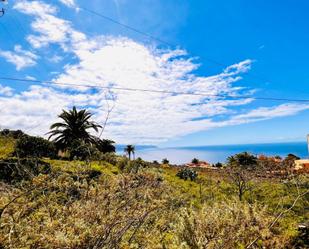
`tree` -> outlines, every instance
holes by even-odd
[[[50,134],[49,139],[57,137],[53,140],[59,149],[66,149],[72,145],[74,141],[80,141],[86,144],[96,144],[97,138],[89,133],[91,129],[97,132],[101,126],[94,122],[90,121],[92,114],[86,110],[82,110],[78,111],[75,106],[71,110],[67,111],[63,110],[63,111],[58,117],[64,121],[55,123],[50,127],[51,131],[48,133]]]
[[[223,166],[223,164],[219,162],[217,162],[217,163],[213,165],[213,167],[220,168],[224,167]]]
[[[165,157],[162,161],[162,164],[169,164],[169,160],[166,158]]]
[[[252,175],[250,171],[240,167],[233,167],[228,170],[230,178],[231,179],[233,184],[236,189],[237,194],[238,192],[238,197],[241,202],[245,193],[250,190],[250,182],[252,178]]]
[[[91,159],[98,151],[95,147],[90,144],[85,143],[79,140],[75,140],[68,148],[68,151],[70,155],[70,160],[78,160],[87,161]]]
[[[129,156],[129,160],[131,160],[131,155],[132,153],[134,157],[135,153],[135,146],[131,145],[127,145],[125,149],[124,150],[128,155]]]
[[[236,154],[233,156],[228,157],[228,165],[232,167],[234,166],[238,167],[247,168],[253,168],[258,165],[257,164],[258,160],[257,157],[247,152],[243,152],[243,153]]]
[[[13,137],[15,139],[17,139],[23,136],[23,135],[27,135],[20,130],[14,130],[4,129],[0,131],[0,136]]]
[[[106,139],[100,140],[102,139],[98,139],[97,142],[96,146],[99,151],[103,153],[111,153],[116,151],[116,149],[114,145],[115,143],[114,141]]]
[[[250,191],[250,182],[253,176],[253,172],[256,168],[258,162],[257,157],[254,156],[246,152],[245,152],[234,155],[228,158],[228,164],[229,168],[228,170],[230,178],[235,187],[238,194],[239,200],[242,201],[244,195],[249,189]]]
[[[200,161],[196,158],[192,159],[192,161],[193,164],[198,164],[199,162]]]

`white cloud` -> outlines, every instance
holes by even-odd
[[[28,35],[27,39],[31,45],[35,48],[40,48],[48,45],[52,43],[56,43],[61,45],[63,49],[69,49],[66,47],[66,43],[71,41],[76,42],[86,37],[82,34],[75,31],[71,26],[70,22],[56,17],[58,9],[52,5],[39,1],[29,1],[21,0],[14,5],[15,9],[25,14],[30,15],[35,17],[35,20],[31,23],[32,29],[39,35]]]
[[[0,97],[0,109],[5,109],[0,118],[0,123],[11,128],[20,128],[33,133],[42,135],[48,131],[48,127],[56,118],[63,108],[68,108],[73,105],[89,108],[95,113],[95,120],[102,124],[105,120],[107,108],[106,91],[102,89],[91,91],[86,87],[77,87],[72,84],[85,85],[97,85],[101,87],[130,88],[161,90],[175,92],[201,92],[210,96],[179,95],[167,93],[163,94],[147,92],[114,90],[112,94],[117,99],[106,130],[106,135],[120,143],[159,143],[175,137],[222,126],[234,125],[290,115],[308,109],[307,105],[287,104],[270,107],[264,107],[240,113],[235,107],[249,105],[254,99],[227,100],[220,95],[240,95],[244,93],[250,93],[255,90],[236,86],[235,82],[240,80],[242,74],[251,69],[252,60],[246,60],[228,67],[219,74],[211,76],[196,75],[195,70],[199,67],[194,58],[190,58],[184,50],[160,49],[140,43],[124,37],[109,37],[105,36],[89,37],[82,33],[75,30],[70,22],[56,17],[57,10],[54,6],[38,1],[26,1],[22,0],[15,5],[16,9],[28,15],[33,16],[32,28],[35,33],[28,36],[28,40],[34,48],[39,48],[53,44],[59,45],[65,53],[71,53],[77,62],[65,66],[53,81],[71,83],[73,86],[60,86],[56,88],[34,86],[29,90],[11,97]],[[221,122],[216,121],[216,116],[220,116]]]
[[[8,96],[12,96],[13,94],[13,89],[7,86],[2,86],[0,83],[0,95]]]
[[[36,61],[38,58],[38,56],[33,53],[29,51],[23,50],[20,45],[16,45],[14,48],[14,51],[1,51],[0,49],[0,57],[2,57],[6,59],[9,62],[15,65],[17,70],[19,70],[36,65]]]
[[[98,100],[96,96],[76,94],[70,95],[56,91],[51,88],[40,86],[33,86],[28,90],[10,97],[0,97],[0,108],[1,112],[0,119],[1,127],[6,127],[16,129],[21,129],[32,134],[39,135],[43,135],[48,131],[50,124],[56,120],[58,115],[62,109],[66,109],[72,105],[83,106],[93,104]]]
[[[75,2],[75,0],[59,0],[60,2],[68,7],[73,8],[77,8],[77,6]]]
[[[228,122],[232,124],[239,124],[267,120],[275,118],[289,116],[297,114],[301,112],[309,109],[309,104],[308,104],[285,103],[277,106],[267,107],[261,107],[250,111],[244,114],[241,114],[237,115],[230,120]]]
[[[27,75],[25,78],[28,80],[36,80],[36,78],[32,76]]]
[[[48,59],[49,61],[54,63],[58,63],[63,60],[63,57],[62,57],[58,55],[55,55]]]

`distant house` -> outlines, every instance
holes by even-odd
[[[188,163],[184,165],[185,167],[196,168],[213,168],[208,162],[202,161],[197,162],[199,163]]]
[[[276,163],[280,163],[282,162],[282,158],[278,157],[270,157],[263,155],[259,155],[258,158],[260,161],[269,161],[269,160],[274,162]]]
[[[307,172],[308,171],[309,173],[309,159],[303,159],[299,160],[295,160],[295,170],[303,170]]]

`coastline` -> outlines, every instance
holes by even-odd
[[[160,161],[164,158],[168,158],[171,163],[177,164],[181,164],[189,162],[194,158],[207,161],[207,162],[212,163],[220,162],[224,163],[229,156],[242,152],[246,151],[256,155],[279,156],[284,157],[290,153],[294,154],[302,158],[308,158],[307,142],[289,142],[287,143],[275,143],[253,144],[225,145],[214,145],[198,146],[176,147],[150,147],[148,146],[144,148],[140,145],[136,151],[136,157],[140,157],[147,161],[151,161],[155,160]],[[123,151],[117,149],[117,154],[123,154]]]

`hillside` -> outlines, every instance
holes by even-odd
[[[193,181],[181,179],[175,175],[180,169],[166,165],[155,165],[138,159],[130,162],[125,158],[106,153],[100,160],[86,161],[71,161],[55,159],[28,159],[15,165],[37,167],[49,165],[50,169],[34,173],[26,180],[2,181],[0,185],[1,228],[0,233],[0,247],[7,248],[208,248],[291,248],[305,243],[301,233],[298,229],[298,225],[309,220],[309,198],[308,194],[298,198],[299,194],[308,190],[309,181],[307,175],[281,179],[252,178],[242,200],[238,198],[237,187],[229,177],[226,169],[212,170],[199,170],[197,179]],[[3,158],[8,156],[14,149],[14,139],[2,140],[2,145],[10,145],[1,150]],[[0,167],[5,167],[5,161],[1,161]]]
[[[0,157],[1,159],[5,158],[9,156],[13,153],[14,150],[15,140],[14,138],[8,137],[0,136]]]

